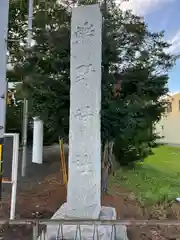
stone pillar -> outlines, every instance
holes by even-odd
[[[85,219],[116,220],[116,209],[109,207],[101,207],[101,148],[100,125],[101,95],[101,51],[102,45],[101,41],[102,27],[102,19],[99,7],[98,5],[89,5],[80,7],[74,8],[72,12],[71,37],[71,78],[70,101],[70,121],[69,144],[69,176],[67,192],[67,202],[60,207],[51,219],[65,219],[69,220],[76,219]],[[78,229],[78,225],[47,226],[47,239],[64,239],[103,240],[115,239],[115,233],[112,229],[112,226],[99,226],[96,232],[94,225],[82,226]],[[119,240],[127,240],[126,235],[126,228],[123,227],[115,229],[122,238],[116,238]]]
[[[92,5],[75,8],[72,13],[71,34],[71,78],[70,101],[70,121],[69,144],[69,179],[67,193],[67,202],[73,209],[77,209],[74,214],[79,217],[96,218],[99,216],[100,208],[100,204],[101,188],[100,184],[101,180],[101,148],[100,125],[101,95],[101,63],[102,55],[101,51],[102,45],[101,41],[102,23],[102,17],[98,5]]]

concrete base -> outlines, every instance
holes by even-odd
[[[83,225],[79,226],[77,225],[71,226],[73,225],[64,225],[60,226],[56,225],[57,226],[53,225],[51,226],[47,226],[47,229],[46,240],[57,240],[55,239],[62,240],[94,240],[128,240],[126,226],[115,226],[115,227],[108,225],[101,225],[97,226]],[[116,220],[116,211],[114,208],[110,207],[101,207],[101,209],[99,217],[100,220]],[[52,219],[68,219],[66,212],[65,214],[65,209],[67,206],[67,204],[65,204],[53,215]],[[68,207],[68,211],[69,213],[69,209]],[[71,219],[73,218],[68,218]]]
[[[72,208],[72,206],[70,204],[66,203],[65,202],[53,216],[54,219],[88,219],[95,220],[99,218],[99,215],[101,210],[101,206],[97,205],[93,205],[83,208],[83,206],[80,207],[82,208]]]

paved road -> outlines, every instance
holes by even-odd
[[[157,143],[163,144],[174,147],[180,147],[180,142],[179,144],[177,143],[172,143],[168,142],[170,143],[166,142],[158,141]]]
[[[32,148],[30,147],[28,148],[27,153],[27,172],[26,177],[22,177],[21,174],[22,153],[22,150],[19,151],[19,158],[18,179],[18,189],[22,189],[26,188],[28,183],[39,181],[43,179],[50,174],[51,174],[56,171],[58,167],[60,170],[60,156],[59,145],[54,145],[52,146],[45,146],[43,152],[43,164],[38,164],[32,163]],[[11,189],[11,184],[3,184],[3,198],[7,197],[7,193],[10,193]],[[67,160],[67,156],[68,148],[66,144],[64,148],[65,148],[66,158]],[[8,167],[11,168],[11,166]]]
[[[167,143],[167,145],[174,147],[180,147],[180,144],[171,143]]]
[[[180,142],[178,145],[178,143],[164,142],[163,142],[162,138],[161,140],[157,140],[157,143],[162,144],[163,144],[174,147],[180,147]]]
[[[27,175],[26,179],[28,180],[29,178],[31,179],[34,177],[41,177],[42,174],[43,176],[53,171],[52,166],[59,165],[60,165],[60,154],[59,145],[54,145],[52,146],[45,146],[43,150],[43,164],[38,164],[32,163],[32,148],[28,148],[27,155]],[[20,149],[19,158],[19,180],[22,180],[21,173],[22,156],[22,152]],[[67,152],[67,146],[66,149],[66,154]],[[58,164],[55,164],[56,163]]]

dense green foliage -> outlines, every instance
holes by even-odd
[[[155,138],[153,131],[153,124],[158,121],[165,108],[164,102],[159,101],[159,97],[167,93],[166,85],[168,80],[167,72],[173,65],[173,58],[163,51],[170,46],[163,39],[163,33],[150,33],[147,26],[142,19],[134,15],[130,12],[122,12],[113,2],[109,2],[105,12],[105,5],[101,5],[104,22],[103,25],[103,40],[102,79],[102,121],[101,128],[103,145],[106,141],[115,141],[115,145],[114,149],[118,160],[123,164],[141,159],[148,154],[152,142]],[[21,91],[30,99],[31,115],[40,115],[44,122],[49,135],[54,137],[51,139],[57,139],[59,135],[64,136],[68,136],[69,120],[69,97],[70,75],[70,8],[66,3],[60,4],[53,0],[47,2],[46,0],[35,3],[33,27],[33,38],[36,44],[31,49],[27,49],[23,44],[17,41],[9,43],[10,59],[15,65],[14,70],[8,73],[9,80],[18,79],[23,79],[24,83]],[[26,23],[26,14],[27,6],[25,1],[20,12],[19,6],[16,1],[11,0],[10,15],[10,38],[21,38],[24,43],[24,35],[27,28]],[[86,1],[80,3],[86,4]]]

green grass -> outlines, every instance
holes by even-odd
[[[118,182],[121,186],[134,193],[142,203],[147,204],[151,204],[159,202],[165,202],[163,201],[173,200],[177,197],[180,197],[180,148],[171,147],[167,146],[161,146],[153,150],[154,154],[145,159],[144,163],[138,163],[135,169],[119,169],[115,172],[115,176],[110,179],[110,186],[114,182]]]

